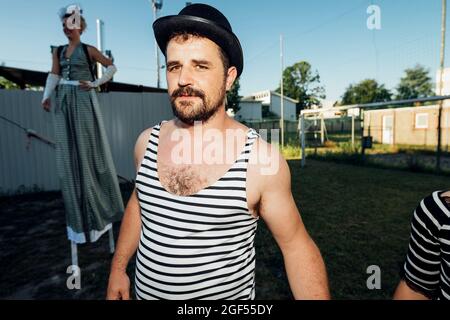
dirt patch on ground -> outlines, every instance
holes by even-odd
[[[79,264],[81,271],[81,289],[68,289],[66,282],[72,274],[66,272],[71,263],[70,243],[67,238],[66,231],[64,204],[60,193],[55,192],[0,198],[0,206],[1,210],[0,219],[0,299],[105,299],[110,264],[112,256],[109,252],[108,234],[103,235],[97,242],[79,245],[78,250]],[[122,193],[125,204],[131,192],[132,187],[121,185]],[[129,267],[130,278],[134,276],[134,258]],[[116,239],[121,223],[116,223],[113,228]]]
[[[432,155],[418,154],[397,153],[395,154],[380,154],[368,155],[368,159],[372,162],[389,166],[401,168],[409,168],[413,170],[416,169],[428,169],[433,170],[436,166],[436,156]],[[440,160],[442,170],[450,172],[450,157],[444,156],[446,157],[441,157],[441,162]]]
[[[97,242],[79,245],[78,250],[79,266],[81,270],[81,289],[68,289],[67,282],[72,273],[67,273],[71,260],[70,243],[67,238],[66,231],[64,204],[60,193],[54,192],[0,198],[0,299],[64,299],[101,300],[105,298],[112,256],[109,252],[109,239],[107,234],[103,235]],[[265,300],[270,299],[292,299],[284,269],[282,256],[273,238],[262,222],[258,227],[255,243],[257,259],[256,278],[256,298]],[[127,272],[131,281],[131,297],[135,298],[133,284],[134,286],[135,257],[130,260]],[[132,191],[132,187],[121,185],[122,196],[126,204]],[[114,228],[114,235],[117,240],[121,223],[115,223]]]

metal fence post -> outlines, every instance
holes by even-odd
[[[305,115],[301,114],[300,119],[300,133],[301,151],[301,167],[303,168],[305,165],[306,160],[305,145],[305,125],[304,116]]]

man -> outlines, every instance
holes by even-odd
[[[431,299],[450,300],[450,191],[436,191],[431,194],[423,198],[415,210],[412,219],[409,246],[401,274],[402,278],[396,289],[394,296],[394,300],[426,300]]]
[[[258,218],[262,217],[270,229],[282,251],[289,281],[294,297],[298,299],[328,299],[329,295],[325,266],[319,251],[305,229],[291,193],[289,167],[277,150],[259,138],[255,132],[227,116],[225,109],[225,95],[243,69],[243,56],[241,46],[228,21],[218,10],[203,4],[194,4],[184,8],[178,15],[159,18],[153,26],[158,44],[166,58],[168,91],[176,118],[144,131],[138,139],[135,148],[135,159],[137,170],[136,187],[127,205],[111,270],[107,299],[128,299],[130,284],[126,269],[129,260],[137,250],[136,274],[136,295],[138,299],[253,299],[255,295],[255,251],[253,243]]]

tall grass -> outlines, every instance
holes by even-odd
[[[285,145],[281,150],[282,155],[287,159],[300,159],[301,157],[301,149],[299,145],[287,144],[289,145]]]

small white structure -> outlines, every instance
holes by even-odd
[[[226,112],[229,117],[234,118],[235,118],[235,113],[233,109],[232,108],[228,108],[227,110],[226,108]]]
[[[443,96],[448,95],[450,95],[450,68],[446,67],[448,68],[444,68],[443,77],[443,81],[442,94]],[[436,81],[435,92],[436,96],[440,96],[440,71],[439,68],[436,72]],[[443,106],[450,106],[450,100],[444,100]]]
[[[281,95],[273,91],[266,90],[264,91],[258,92],[242,99],[243,102],[254,101],[261,102],[263,108],[268,106],[268,110],[281,118]],[[284,119],[288,121],[297,121],[296,112],[296,104],[299,102],[286,96],[283,96],[283,101]]]
[[[340,109],[335,107],[335,105],[336,101],[330,100],[322,100],[321,98],[320,102],[320,106],[313,105],[310,110],[316,110],[318,111],[314,114],[324,118],[325,119],[339,119],[346,115],[350,117],[354,116],[352,117],[358,118],[360,115],[360,110],[361,109],[357,108],[348,109],[344,111]]]

